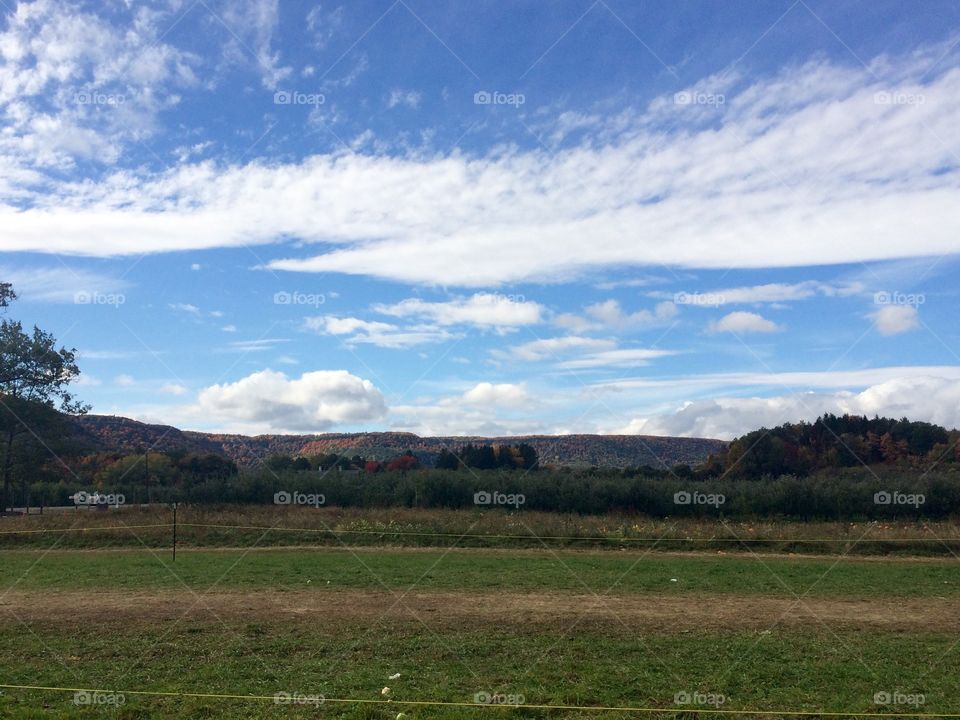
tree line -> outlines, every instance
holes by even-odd
[[[756,478],[789,474],[803,477],[822,470],[881,465],[903,468],[928,469],[940,466],[954,465],[960,462],[960,432],[929,423],[902,419],[825,414],[812,423],[789,423],[770,429],[759,429],[734,440],[721,455],[711,458],[695,471],[701,477],[730,476],[740,478]]]
[[[324,505],[350,507],[404,507],[477,509],[482,512],[498,506],[477,500],[480,495],[522,496],[523,501],[501,508],[513,512],[539,511],[589,514],[612,512],[634,513],[658,517],[788,518],[801,520],[908,519],[935,519],[956,516],[960,509],[960,473],[950,470],[929,472],[852,468],[802,477],[780,476],[757,480],[727,477],[704,480],[684,479],[668,473],[649,475],[634,469],[544,469],[538,472],[491,470],[458,471],[422,468],[405,472],[274,471],[263,468],[225,475],[192,476],[185,480],[159,476],[150,488],[152,502],[187,502],[209,504],[273,504],[278,493],[322,496]],[[79,490],[125,495],[128,503],[138,501],[144,493],[142,479],[131,473],[97,485],[78,487],[75,479],[36,484],[31,490],[35,500],[43,496],[46,504],[70,504],[72,495]]]

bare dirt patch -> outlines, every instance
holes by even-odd
[[[872,629],[893,631],[960,632],[960,600],[943,598],[875,599],[772,598],[722,595],[703,596],[648,594],[602,596],[567,593],[441,592],[398,592],[320,588],[316,590],[192,593],[187,591],[9,592],[0,603],[0,615],[13,616],[25,622],[56,626],[85,626],[105,619],[128,626],[174,622],[257,623],[270,624],[302,623],[332,629],[349,625],[424,623],[433,628],[511,627],[521,629],[565,627],[577,621],[577,627],[606,626],[613,628],[676,632],[703,630],[755,631],[794,629]]]

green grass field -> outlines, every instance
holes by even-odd
[[[667,552],[657,549],[520,547],[514,548],[412,547],[378,544],[355,546],[181,548],[174,564],[167,549],[113,543],[103,549],[63,549],[51,533],[41,545],[0,550],[4,579],[0,592],[0,685],[105,690],[119,695],[78,696],[95,704],[76,704],[73,691],[3,688],[0,718],[397,718],[548,718],[709,717],[711,711],[763,711],[771,717],[800,712],[960,714],[960,562],[953,556],[919,558],[738,552]],[[478,692],[524,700],[520,707],[475,704]],[[276,693],[298,694],[316,704],[275,704]],[[779,533],[796,536],[810,529],[781,527]]]

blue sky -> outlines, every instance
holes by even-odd
[[[960,426],[960,335],[955,321],[960,240],[960,6],[952,2],[762,2],[719,3],[533,2],[429,3],[412,0],[354,3],[239,2],[75,3],[41,0],[0,7],[0,275],[21,294],[10,314],[48,329],[79,351],[83,377],[78,392],[95,410],[194,429],[244,432],[402,430],[428,434],[613,432],[733,437],[756,427],[815,417],[825,411],[896,415]]]

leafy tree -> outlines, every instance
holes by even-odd
[[[75,400],[67,387],[81,373],[75,359],[76,350],[58,347],[54,337],[35,326],[32,333],[25,332],[20,322],[5,319],[0,322],[0,435],[3,455],[2,468],[4,503],[8,508],[11,503],[11,482],[18,443],[28,437],[46,453],[50,443],[43,440],[58,417],[55,411],[73,414],[83,414],[90,408]],[[16,296],[9,284],[0,283],[0,306],[6,307]],[[32,452],[25,462],[40,462],[38,453]]]
[[[399,471],[407,471],[416,469],[419,467],[419,463],[416,457],[408,450],[407,453],[397,457],[390,461],[386,466],[386,470],[390,472]]]
[[[271,471],[277,473],[293,469],[294,465],[294,461],[290,456],[276,455],[272,455],[265,460],[265,466]]]
[[[6,308],[10,302],[16,299],[16,295],[10,283],[4,283],[0,282],[0,307]]]
[[[522,443],[517,447],[517,451],[522,460],[522,467],[530,471],[539,467],[539,459],[536,450],[530,445],[526,443]]]
[[[435,464],[435,468],[442,470],[458,470],[460,462],[456,455],[445,448],[443,448],[437,458]]]

